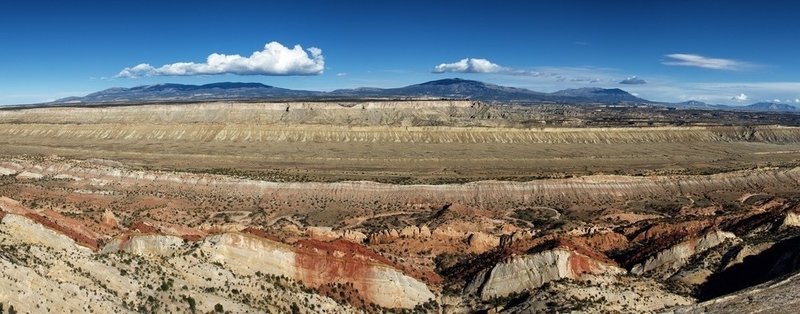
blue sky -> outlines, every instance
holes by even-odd
[[[397,87],[441,78],[458,77],[548,92],[566,88],[591,86],[624,89],[648,99],[662,101],[700,100],[714,103],[743,104],[767,100],[800,104],[800,39],[800,2],[786,1],[303,1],[174,1],[170,3],[143,0],[130,2],[34,1],[5,2],[0,12],[0,104],[30,103],[83,94],[111,87],[127,87],[165,82],[195,84],[223,81],[259,82],[280,87],[320,90],[359,87]],[[217,53],[213,63],[208,57]]]

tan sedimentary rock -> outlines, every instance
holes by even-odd
[[[363,248],[349,242],[316,242],[304,240],[293,246],[252,235],[239,233],[210,236],[201,246],[201,250],[213,261],[221,262],[235,271],[245,274],[253,274],[258,271],[295,279],[313,287],[333,283],[351,283],[365,299],[385,307],[412,308],[435,297],[425,284],[382,262],[381,258]]]
[[[98,240],[101,236],[85,226],[82,220],[66,217],[52,210],[35,211],[24,206],[18,201],[5,197],[0,197],[0,213],[12,214],[21,218],[33,221],[33,225],[38,226],[35,229],[45,228],[61,236],[65,236],[73,240],[76,244],[92,250],[98,249]]]
[[[310,226],[306,228],[306,234],[311,238],[316,240],[327,241],[339,239],[343,239],[351,242],[358,243],[363,243],[368,237],[363,233],[359,231],[353,230],[334,230],[330,227]]]
[[[447,239],[452,238],[466,239],[467,234],[464,232],[456,230],[448,226],[449,227],[443,227],[435,228],[432,232],[432,237],[437,238]]]
[[[16,170],[8,168],[2,167],[0,167],[0,176],[10,175],[14,175],[18,172]]]
[[[610,276],[624,274],[625,270],[605,261],[598,260],[566,247],[558,247],[536,253],[521,255],[512,257],[480,272],[465,288],[467,292],[477,295],[484,300],[505,296],[537,288],[548,282],[563,279],[579,279],[584,276],[595,275],[606,275]]]
[[[500,245],[500,241],[499,237],[487,234],[483,232],[475,232],[467,235],[467,242],[469,246],[470,251],[474,253],[482,253],[494,248]]]
[[[294,261],[295,253],[289,246],[278,242],[243,233],[229,233],[207,237],[200,247],[200,251],[205,253],[210,261],[223,262],[226,266],[239,273],[251,275],[259,271],[280,276],[285,276],[289,278],[295,278],[297,272]]]
[[[683,191],[744,190],[770,188],[778,182],[783,186],[792,182],[800,182],[800,169],[771,169],[740,171],[713,175],[632,177],[628,176],[592,176],[564,179],[542,180],[526,182],[482,181],[460,184],[426,185],[398,185],[369,182],[301,183],[267,182],[214,175],[121,169],[98,166],[88,167],[66,163],[44,165],[42,172],[47,175],[68,174],[93,180],[131,184],[163,184],[173,186],[191,185],[200,188],[233,190],[264,195],[292,195],[298,198],[326,195],[334,203],[360,202],[365,203],[377,202],[402,206],[418,204],[450,202],[467,204],[474,207],[487,208],[510,202],[531,203],[563,202],[578,205],[606,204],[626,199],[643,198],[660,198],[666,195],[678,195]],[[0,167],[13,163],[22,169],[35,169],[36,163],[0,161]],[[442,234],[444,230],[438,228],[431,233]]]
[[[306,234],[311,238],[316,240],[320,240],[324,241],[337,239],[340,235],[333,231],[331,227],[324,227],[310,226],[306,228]]]
[[[408,226],[404,227],[399,230],[395,229],[386,229],[373,233],[368,236],[369,243],[374,244],[389,243],[401,238],[428,239],[436,232],[432,232],[426,224],[421,226]]]
[[[788,211],[782,225],[784,227],[800,227],[800,213],[793,211]]]
[[[695,268],[681,271],[670,277],[670,280],[675,281],[687,286],[698,286],[704,283],[713,273],[711,270],[703,268]]]
[[[369,244],[376,244],[389,243],[399,238],[399,234],[397,234],[395,229],[395,234],[390,233],[394,229],[390,230],[382,230],[378,232],[370,234],[368,238]]]
[[[713,230],[699,237],[690,239],[680,243],[660,252],[641,263],[633,266],[631,273],[638,275],[650,272],[662,273],[666,277],[668,277],[685,264],[689,258],[698,253],[700,253],[723,243],[724,241],[737,238],[733,233],[716,230]]]
[[[0,196],[0,211],[8,213],[12,213],[20,215],[23,215],[30,212],[30,209],[23,206],[20,202],[10,198],[4,196]]]
[[[171,256],[181,249],[185,242],[182,238],[170,235],[155,234],[125,233],[109,241],[98,253],[103,254],[115,253],[121,251],[135,255],[146,257],[158,257],[165,258]]]
[[[34,220],[14,214],[7,214],[0,224],[0,241],[7,250],[0,253],[0,302],[6,310],[13,306],[21,313],[55,312],[60,313],[78,312],[133,313],[131,309],[154,305],[161,309],[174,308],[180,311],[188,310],[186,303],[174,302],[178,295],[191,296],[198,312],[213,312],[216,304],[224,305],[225,310],[238,313],[267,312],[280,311],[298,300],[305,300],[299,305],[303,312],[320,311],[331,313],[354,313],[353,308],[313,293],[308,293],[284,283],[279,288],[274,282],[255,277],[236,276],[203,258],[171,252],[163,247],[180,247],[185,250],[196,250],[191,246],[182,245],[183,239],[172,236],[148,235],[132,235],[130,239],[115,239],[125,250],[117,253],[119,246],[101,258],[69,237],[43,226]],[[269,303],[254,307],[250,302],[223,297],[213,291],[232,287],[253,297],[270,299]],[[163,258],[130,259],[129,254],[161,254]]]
[[[184,240],[179,237],[164,235],[134,235],[122,245],[122,250],[132,254],[144,256],[169,256],[175,253],[183,244]]]
[[[429,228],[425,225],[421,226],[407,226],[403,228],[398,232],[401,237],[414,238],[427,238],[431,236],[431,232]]]
[[[16,178],[21,179],[38,179],[43,178],[43,175],[40,173],[32,172],[28,171],[24,171],[16,175]]]
[[[351,230],[345,230],[340,237],[340,238],[351,242],[358,243],[362,243],[366,241],[367,237],[365,234],[359,231]]]
[[[41,224],[35,220],[27,217],[15,214],[6,214],[0,223],[4,232],[12,236],[14,239],[28,243],[41,244],[56,249],[73,251],[77,252],[90,253],[91,249],[78,244],[70,237],[58,231],[49,228]]]
[[[102,219],[102,223],[106,226],[110,227],[115,228],[119,226],[119,221],[118,219],[113,212],[107,209],[106,209],[103,214]]]
[[[264,142],[285,141],[342,141],[478,143],[485,142],[523,143],[611,143],[713,141],[762,141],[779,142],[796,141],[800,136],[800,129],[788,127],[677,127],[577,129],[526,129],[525,125],[512,120],[472,119],[485,106],[471,101],[437,101],[390,101],[354,103],[312,102],[230,103],[217,103],[127,106],[102,108],[45,108],[0,112],[0,135],[14,136],[20,138],[59,138],[143,140],[234,141]],[[425,121],[432,125],[444,124],[460,128],[446,134],[430,136],[433,127],[413,127],[415,121]],[[60,125],[57,131],[53,129],[52,124]],[[510,133],[506,128],[519,129]],[[468,128],[478,125],[485,128]]]
[[[723,268],[726,269],[732,266],[743,262],[746,257],[757,255],[763,252],[773,246],[776,242],[762,242],[764,243],[752,244],[746,244],[742,246],[740,250],[736,254],[736,256],[729,261]]]
[[[84,179],[82,178],[66,174],[58,174],[53,176],[54,179],[64,179],[69,180],[80,181]]]

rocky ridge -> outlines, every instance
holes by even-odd
[[[259,231],[210,235],[204,238],[192,238],[186,239],[173,235],[139,233],[143,228],[123,235],[108,242],[102,249],[80,245],[79,240],[85,240],[85,236],[74,230],[57,223],[41,224],[38,220],[27,218],[36,211],[25,208],[17,202],[3,197],[0,207],[3,213],[0,230],[3,240],[37,246],[58,252],[80,253],[83,258],[93,259],[110,254],[122,259],[127,254],[158,260],[170,260],[191,255],[206,264],[216,264],[230,272],[231,276],[242,278],[265,275],[274,276],[301,283],[312,288],[328,285],[350,287],[348,293],[354,293],[363,300],[363,304],[373,304],[387,308],[412,308],[433,300],[435,296],[423,282],[403,274],[393,263],[361,246],[347,242],[321,242],[313,240],[305,240],[292,245],[285,244],[273,238],[258,236]],[[144,230],[151,232],[155,228]]]

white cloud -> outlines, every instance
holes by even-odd
[[[776,103],[781,103],[781,100],[776,98],[777,99],[773,99],[773,102]]]
[[[619,82],[619,84],[634,85],[640,85],[648,83],[643,79],[639,78],[636,76],[631,76]]]
[[[337,73],[336,76],[339,77],[347,76],[348,74],[349,73],[341,72],[339,73]]]
[[[569,82],[582,85],[590,84],[603,83],[612,84],[620,82],[619,75],[612,74],[616,69],[590,67],[540,67],[529,69],[520,69],[507,67],[496,64],[486,59],[466,58],[457,62],[440,64],[434,67],[432,73],[469,73],[501,75],[511,77],[516,77],[529,83],[533,80],[539,81],[540,83],[551,82]]]
[[[711,58],[693,54],[669,54],[665,56],[669,59],[661,62],[663,63],[661,64],[675,66],[685,66],[696,67],[719,70],[743,70],[755,67],[756,65],[745,62],[735,60],[718,58]]]
[[[465,58],[457,62],[451,63],[444,63],[434,66],[433,73],[444,73],[448,72],[469,73],[495,73],[507,70],[506,68],[502,67],[497,64],[493,63],[486,59],[474,58]]]
[[[740,93],[740,94],[733,97],[731,99],[736,101],[741,102],[747,101],[749,97],[745,94],[744,93]]]
[[[133,78],[145,76],[179,76],[202,75],[230,74],[245,75],[317,75],[322,73],[324,69],[324,57],[320,48],[312,47],[304,50],[299,44],[290,49],[277,42],[270,42],[265,45],[263,50],[254,52],[248,58],[237,54],[229,55],[217,53],[212,53],[204,63],[182,62],[167,64],[157,68],[145,63],[123,69],[116,77]]]
[[[800,98],[797,98],[793,101],[796,103],[800,103]]]

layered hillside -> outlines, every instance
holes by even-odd
[[[800,180],[799,169],[759,169],[710,175],[637,177],[605,176],[513,182],[493,181],[445,185],[396,185],[367,182],[315,183],[276,183],[217,175],[134,170],[109,160],[23,159],[3,160],[0,193],[0,208],[5,294],[0,294],[0,302],[25,310],[99,310],[130,311],[196,308],[205,312],[218,304],[233,311],[285,311],[293,307],[332,312],[397,308],[467,312],[473,309],[507,308],[513,312],[544,308],[649,311],[690,304],[774,279],[798,270],[792,250],[800,234],[800,207],[796,193]],[[771,269],[759,277],[741,277],[755,267]],[[21,283],[21,277],[35,278],[33,287]],[[56,302],[63,297],[73,298],[75,302]],[[226,288],[217,287],[219,281],[227,281]]]
[[[688,174],[711,173],[726,169],[746,169],[764,166],[792,167],[798,165],[793,153],[800,151],[800,133],[791,115],[725,116],[733,113],[698,113],[648,108],[581,108],[555,105],[525,106],[492,105],[467,101],[240,103],[216,103],[75,108],[48,108],[0,111],[0,143],[4,148],[1,155],[58,155],[79,159],[104,158],[142,167],[170,170],[221,173],[275,181],[335,181],[360,180],[393,183],[431,183],[464,182],[496,179],[521,181],[588,174]],[[790,126],[763,124],[784,122]],[[722,126],[721,121],[735,124]]]

